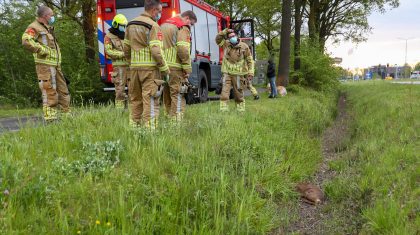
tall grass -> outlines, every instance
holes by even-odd
[[[38,115],[39,117],[42,113],[42,109],[41,107],[36,109],[34,108],[23,108],[8,106],[1,106],[0,104],[0,118],[18,117],[33,116]]]
[[[333,167],[340,175],[327,186],[327,193],[336,205],[345,204],[356,213],[350,220],[357,225],[352,228],[358,230],[363,234],[420,234],[419,202],[420,196],[419,184],[420,170],[420,144],[419,140],[420,120],[420,86],[393,84],[382,82],[352,84],[345,86],[351,108],[351,114],[353,118],[351,142],[348,147],[348,151],[343,154],[343,158],[333,163]],[[348,220],[343,223],[351,224]],[[337,221],[343,218],[336,218]]]
[[[128,114],[116,111],[111,107],[85,108],[74,118],[64,120],[58,124],[36,127],[27,127],[16,133],[10,133],[0,136],[0,189],[9,191],[0,195],[0,233],[5,234],[217,234],[263,234],[289,222],[290,218],[282,205],[298,198],[293,191],[293,184],[312,175],[321,159],[319,135],[332,119],[335,108],[334,96],[298,89],[295,94],[276,100],[247,101],[247,112],[241,115],[235,112],[219,113],[217,101],[188,107],[184,124],[179,128],[169,127],[162,117],[160,129],[155,134],[134,132],[128,128]]]

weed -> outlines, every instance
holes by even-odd
[[[351,233],[374,234],[419,234],[419,214],[414,215],[418,204],[419,193],[418,188],[418,169],[419,163],[418,146],[418,131],[420,127],[420,104],[418,100],[420,96],[420,88],[412,85],[400,85],[381,82],[364,83],[347,85],[344,88],[347,93],[351,112],[354,119],[352,126],[352,133],[346,151],[342,153],[342,158],[329,164],[340,174],[335,179],[327,184],[326,191],[334,207],[339,208],[335,214],[335,219],[329,222],[336,228],[345,228],[349,221],[356,221]],[[341,218],[347,218],[344,222]]]
[[[70,233],[95,234],[260,234],[267,233],[281,224],[287,224],[291,218],[286,206],[296,200],[297,195],[294,191],[294,183],[309,178],[315,171],[321,159],[320,134],[334,116],[335,94],[322,94],[300,88],[298,93],[275,100],[263,98],[257,102],[247,99],[247,113],[237,114],[231,102],[231,113],[219,113],[218,102],[189,106],[185,115],[185,122],[179,127],[169,129],[164,117],[159,121],[161,125],[156,132],[138,134],[128,127],[128,114],[114,110],[112,106],[84,107],[76,110],[76,117],[62,120],[59,124],[35,127],[27,127],[15,133],[6,133],[0,137],[0,149],[2,160],[12,167],[3,174],[8,178],[7,185],[10,195],[9,206],[3,213],[0,222],[0,232],[25,234],[66,234]]]

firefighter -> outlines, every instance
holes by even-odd
[[[162,11],[162,3],[158,0],[146,0],[144,6],[146,11],[128,23],[125,34],[124,45],[124,53],[126,58],[130,64],[130,76],[129,95],[131,111],[130,125],[135,128],[143,126],[150,130],[155,130],[158,124],[159,108],[159,98],[162,93],[164,81],[162,78],[168,79],[169,72],[169,68],[164,58],[162,49],[163,45],[163,36],[160,28],[157,22],[160,19]]]
[[[181,14],[167,20],[162,26],[164,52],[166,60],[170,69],[170,78],[168,83],[165,87],[163,94],[163,101],[165,105],[166,112],[174,123],[178,123],[182,120],[186,104],[185,95],[188,89],[188,77],[192,70],[191,65],[190,50],[191,46],[190,27],[194,25],[197,21],[197,17],[193,11],[186,11]]]
[[[115,107],[118,109],[124,109],[125,105],[126,96],[125,91],[125,87],[127,79],[127,68],[128,64],[124,57],[123,46],[123,42],[125,34],[125,29],[128,22],[125,16],[121,14],[117,14],[114,18],[112,22],[112,26],[109,30],[104,39],[105,43],[105,50],[107,55],[112,59],[113,71],[111,75],[115,88]]]
[[[239,112],[245,112],[245,103],[243,91],[247,85],[249,80],[250,82],[254,75],[254,63],[252,55],[248,45],[240,41],[240,40],[232,29],[225,29],[216,35],[216,43],[225,50],[222,63],[222,71],[223,75],[222,82],[223,83],[220,105],[220,111],[229,111],[228,103],[231,86],[233,87],[234,97],[236,103],[236,107]]]
[[[22,45],[28,50],[33,53],[38,81],[40,90],[41,90],[43,103],[43,114],[45,122],[52,122],[58,119],[58,109],[60,106],[62,112],[66,114],[70,112],[69,103],[70,105],[70,97],[66,81],[61,70],[61,53],[55,37],[53,24],[55,23],[55,17],[53,11],[48,7],[42,6],[37,9],[37,19],[29,25],[22,36]]]

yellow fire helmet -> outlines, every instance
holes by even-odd
[[[128,22],[126,18],[123,14],[117,14],[113,19],[112,23],[112,27],[114,28],[118,28],[121,24],[121,26],[125,26],[129,23]]]

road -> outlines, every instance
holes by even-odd
[[[0,121],[0,134],[4,132],[10,131],[15,132],[13,131],[17,131],[21,128],[19,127],[25,126],[25,125],[30,123],[34,123],[39,124],[37,123],[42,123],[42,117],[36,116],[31,116],[29,117],[19,117],[1,118]]]
[[[420,85],[420,81],[396,81],[391,83],[398,84],[409,84],[416,85]]]

